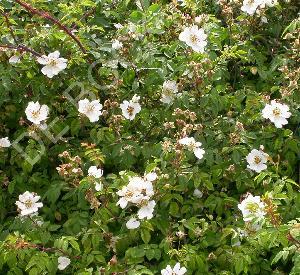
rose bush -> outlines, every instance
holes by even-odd
[[[1,0],[0,85],[0,163],[0,274],[150,274],[177,275],[190,274],[300,274],[300,246],[299,139],[300,105],[299,94],[300,22],[298,1],[238,0],[204,1],[200,0],[162,1],[138,0],[63,0],[59,1],[27,0]]]

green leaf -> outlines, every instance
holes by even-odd
[[[148,244],[151,238],[151,234],[150,231],[146,229],[142,229],[141,232],[141,237],[145,244]]]

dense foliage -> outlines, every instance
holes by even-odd
[[[300,22],[298,1],[236,0],[206,1],[200,0],[171,1],[131,0],[1,0],[0,5],[0,106],[0,220],[0,274],[164,274],[300,274],[300,195],[299,190],[300,114],[299,77],[300,45],[299,38]]]

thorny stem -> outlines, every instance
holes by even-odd
[[[77,36],[74,35],[71,30],[70,30],[58,20],[48,13],[37,9],[33,7],[25,2],[21,0],[15,0],[15,2],[17,2],[19,4],[29,12],[32,14],[37,15],[50,21],[56,25],[60,29],[63,31],[75,41],[83,53],[86,54],[87,52],[86,50]]]
[[[37,57],[41,57],[42,56],[41,54],[37,52],[32,49],[28,48],[27,46],[21,45],[15,45],[17,46],[11,45],[0,45],[0,48],[4,48],[17,50],[18,51],[22,53],[23,52],[28,52]]]
[[[17,242],[16,245],[8,244],[6,245],[12,249],[23,249],[28,248],[37,249],[44,252],[59,252],[66,256],[71,257],[69,258],[79,259],[82,257],[80,256],[74,256],[63,250],[58,248],[50,247],[45,247],[41,245],[30,243],[27,242],[23,240],[21,240]]]

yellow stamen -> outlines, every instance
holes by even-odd
[[[257,164],[259,164],[261,162],[261,158],[259,156],[255,156],[254,158],[254,162]]]

